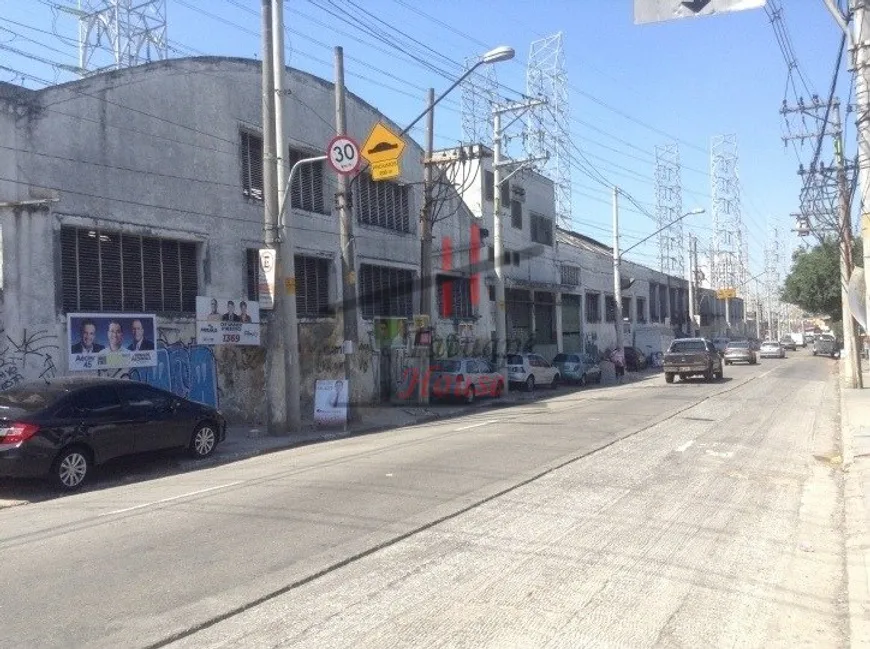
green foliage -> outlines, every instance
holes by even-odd
[[[796,305],[808,313],[829,315],[836,322],[842,321],[841,285],[840,280],[840,246],[834,241],[826,241],[809,250],[799,250],[794,254],[792,268],[785,281],[781,295],[783,301]],[[862,264],[862,248],[860,239],[855,239],[853,249],[853,260],[858,265]]]

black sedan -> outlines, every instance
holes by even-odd
[[[212,454],[218,444],[225,439],[226,425],[224,417],[215,409],[143,383],[125,380],[87,377],[66,377],[44,381],[24,383],[0,394],[0,477],[27,477],[50,476],[61,489],[68,491],[76,490],[83,484],[94,466],[115,458],[155,450],[186,447],[194,457],[203,458]]]

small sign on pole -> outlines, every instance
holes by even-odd
[[[359,147],[353,139],[345,135],[340,135],[333,138],[328,144],[327,153],[329,164],[336,173],[344,175],[355,173],[359,168],[361,161]]]

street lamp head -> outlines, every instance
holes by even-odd
[[[508,46],[499,46],[485,53],[482,57],[482,62],[487,64],[496,63],[513,59],[515,55],[514,49]]]

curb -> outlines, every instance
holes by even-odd
[[[870,547],[870,523],[864,501],[861,460],[856,467],[853,444],[853,428],[846,403],[841,370],[838,374],[838,387],[840,406],[840,421],[843,468],[844,531],[849,633],[849,646],[854,648],[870,646],[870,621],[867,616],[870,609],[870,585],[868,565],[869,556],[866,548]]]

